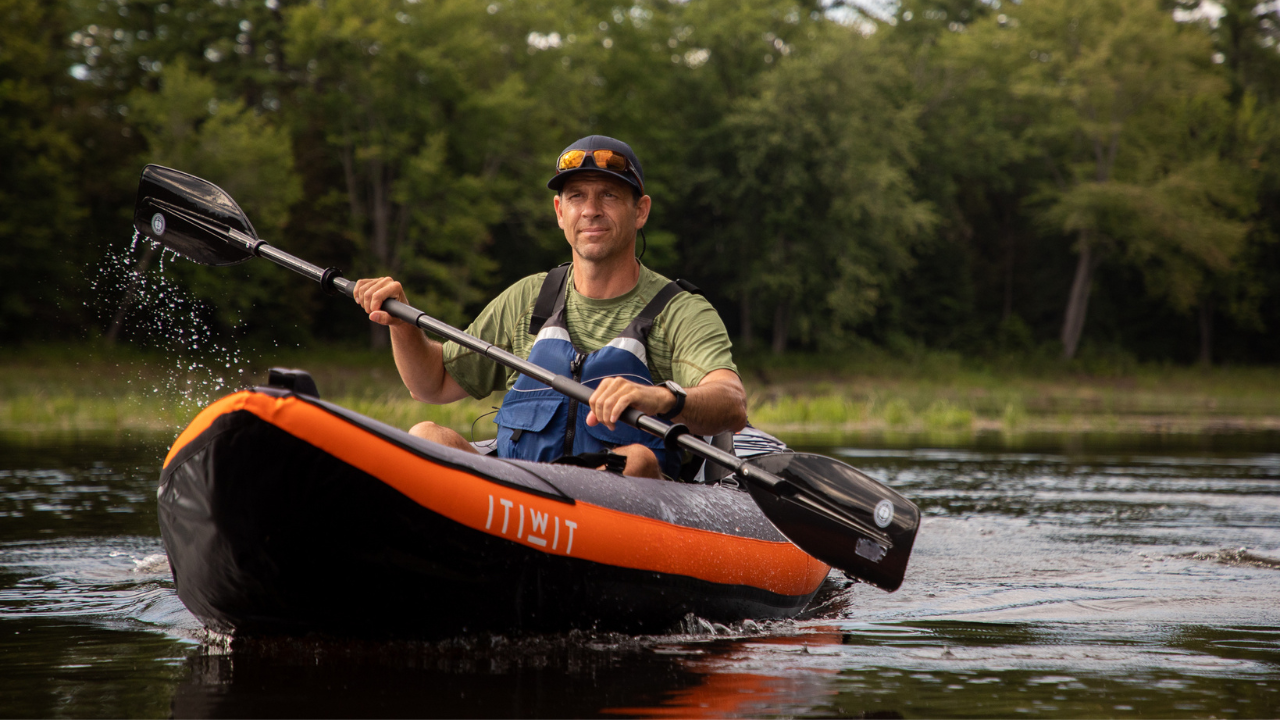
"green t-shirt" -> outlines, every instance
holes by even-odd
[[[710,372],[721,368],[737,372],[731,356],[731,344],[724,324],[711,304],[700,295],[680,292],[655,319],[648,338],[648,367],[655,383],[674,380],[683,387],[694,387]],[[571,341],[581,352],[594,352],[618,336],[642,309],[670,280],[642,265],[637,286],[621,296],[603,301],[584,297],[574,289],[572,268],[567,281],[566,317]],[[521,279],[493,300],[467,329],[467,333],[485,340],[526,360],[536,338],[528,332],[530,318],[546,272]],[[444,344],[444,366],[453,379],[474,398],[481,399],[498,390],[510,390],[518,374],[451,341]]]

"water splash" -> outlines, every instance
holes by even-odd
[[[1241,565],[1280,570],[1280,559],[1259,555],[1249,552],[1249,548],[1241,547],[1237,549],[1228,548],[1216,551],[1196,552],[1183,554],[1179,556],[1193,559],[1214,561],[1228,565]]]
[[[108,251],[90,281],[96,300],[94,304],[111,340],[126,341],[138,347],[163,350],[172,361],[161,378],[137,379],[150,386],[149,392],[198,409],[233,389],[247,384],[248,361],[234,336],[235,327],[223,332],[208,322],[213,309],[192,295],[172,274],[166,274],[166,249],[143,236],[135,229],[129,246]]]

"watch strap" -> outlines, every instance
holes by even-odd
[[[666,381],[660,385],[666,388],[675,396],[676,403],[669,412],[661,414],[659,417],[664,420],[671,420],[680,415],[684,408],[687,398],[687,394],[685,390],[673,381]]]

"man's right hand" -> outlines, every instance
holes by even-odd
[[[407,297],[400,283],[389,277],[362,279],[356,281],[353,293],[353,299],[368,313],[370,321],[392,327],[408,325],[381,309],[383,302],[388,299],[394,299],[407,304]]]
[[[400,283],[389,277],[356,280],[352,298],[368,313],[370,321],[391,327],[391,345],[397,369],[412,397],[417,400],[434,404],[451,403],[467,396],[467,392],[444,370],[442,344],[430,339],[413,325],[395,318],[380,308],[385,300],[394,299],[407,304],[407,298]]]

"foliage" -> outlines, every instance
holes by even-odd
[[[65,104],[68,83],[59,60],[60,40],[68,21],[65,9],[36,0],[1,0],[0,5],[0,154],[4,159],[0,164],[0,274],[5,280],[0,288],[0,338],[11,339],[50,321],[51,313],[41,306],[45,287],[70,285],[73,274],[65,264],[58,262],[58,247],[74,230],[81,214],[76,183],[69,169],[79,156],[74,137],[58,123],[50,121]]]
[[[904,81],[894,64],[883,62],[878,43],[844,28],[830,26],[808,52],[781,60],[778,69],[762,78],[759,93],[736,102],[726,124],[738,162],[737,182],[729,188],[737,212],[731,232],[749,260],[738,267],[738,292],[776,308],[773,349],[783,350],[793,321],[806,345],[820,339],[833,345],[875,313],[886,282],[910,266],[912,245],[932,226],[933,214],[927,205],[917,201],[908,176],[919,134],[915,121],[916,108],[894,92]]]
[[[289,134],[249,108],[239,98],[218,98],[215,82],[190,71],[182,58],[162,68],[157,92],[137,89],[126,98],[130,119],[147,145],[139,164],[152,163],[182,169],[213,182],[239,201],[261,236],[272,237],[287,224],[290,208],[302,195],[300,181],[295,171]],[[249,323],[255,314],[287,314],[282,302],[297,294],[288,278],[256,263],[235,274],[181,262],[173,269],[193,291],[194,297],[217,309],[217,315],[228,327]]]
[[[419,299],[449,320],[458,321],[481,300],[496,263],[483,251],[489,240],[489,228],[504,219],[503,201],[528,192],[533,157],[547,146],[541,126],[546,115],[526,90],[526,82],[507,60],[513,37],[483,6],[464,0],[408,4],[397,0],[340,0],[302,4],[288,12],[287,54],[307,70],[298,97],[305,116],[324,120],[325,142],[340,163],[354,244],[364,251],[355,268],[360,272],[402,276]]]
[[[1183,311],[1197,303],[1206,274],[1227,269],[1248,228],[1236,219],[1247,212],[1249,188],[1233,181],[1231,169],[1220,162],[1212,138],[1228,119],[1221,79],[1209,69],[1209,40],[1194,29],[1179,25],[1152,1],[1088,0],[1068,3],[1042,0],[975,23],[960,43],[972,45],[986,58],[995,49],[997,73],[1009,89],[1007,102],[1029,118],[1017,129],[1029,152],[1044,160],[1048,172],[1035,197],[1042,209],[1039,215],[1079,253],[1061,337],[1067,358],[1074,355],[1084,323],[1094,269],[1107,254],[1117,254],[1142,268],[1150,293]]]
[[[386,272],[404,280],[415,304],[450,321],[464,322],[507,283],[566,259],[544,186],[559,148],[587,133],[621,136],[638,150],[654,202],[645,263],[702,286],[746,349],[763,337],[770,351],[820,350],[848,359],[884,346],[903,357],[944,350],[982,356],[1013,352],[1033,364],[1060,353],[1139,360],[1273,362],[1280,358],[1280,165],[1280,7],[1237,0],[907,0],[897,3],[748,0],[741,2],[434,0],[0,0],[0,272],[0,336],[7,341],[47,337],[66,324],[107,331],[86,306],[105,305],[110,319],[129,296],[90,284],[97,262],[127,242],[133,186],[145,161],[175,165],[219,183],[242,203],[264,238],[351,276]],[[167,266],[227,329],[255,338],[346,338],[366,324],[360,314],[264,263],[211,272],[181,262]],[[963,410],[941,405],[909,413],[941,427],[963,426]]]
[[[214,82],[189,70],[185,61],[180,59],[160,72],[158,92],[135,90],[127,99],[131,120],[147,144],[145,162],[181,168],[215,183],[236,198],[255,222],[255,230],[276,233],[286,225],[290,208],[302,195],[299,179],[293,171],[294,162],[289,134],[247,108],[240,98],[219,98]]]

